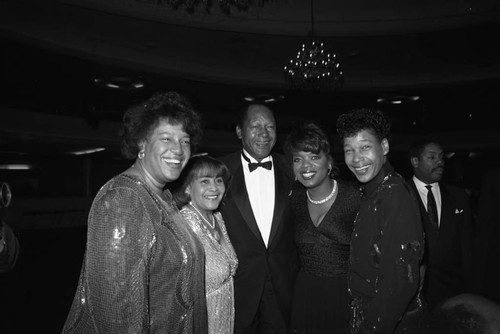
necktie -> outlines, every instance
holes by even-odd
[[[438,221],[438,214],[436,202],[434,196],[432,192],[432,187],[433,186],[429,185],[424,186],[428,189],[427,198],[427,212],[431,223],[436,232],[437,232],[439,228]]]
[[[262,167],[268,170],[271,170],[272,166],[272,161],[260,162],[255,163],[250,161],[250,160],[242,151],[242,155],[244,159],[248,162],[249,170],[251,172],[252,172],[259,167]]]

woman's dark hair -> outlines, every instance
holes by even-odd
[[[301,122],[294,125],[286,138],[283,149],[289,161],[291,161],[293,154],[300,151],[311,152],[317,154],[322,152],[326,155],[331,157],[332,161],[332,171],[331,176],[336,177],[339,171],[333,163],[333,159],[331,143],[332,142],[329,136],[325,130],[315,123],[311,121],[307,122]]]
[[[201,119],[199,115],[193,108],[191,104],[186,97],[176,92],[166,92],[155,94],[147,100],[127,110],[123,117],[123,126],[121,134],[121,150],[123,155],[129,159],[135,159],[140,150],[139,143],[151,135],[151,133],[162,119],[166,120],[170,123],[176,125],[180,124],[186,133],[190,136],[192,152],[195,150],[202,136]]]
[[[179,208],[187,204],[191,200],[190,195],[186,193],[186,189],[193,180],[203,177],[221,177],[226,187],[228,186],[231,176],[230,172],[226,165],[221,161],[213,157],[206,155],[196,155],[191,158],[182,172],[179,182],[180,186],[175,189],[173,193],[174,200]]]
[[[389,140],[390,132],[390,124],[389,120],[383,112],[376,109],[361,108],[351,110],[339,116],[336,122],[337,133],[340,139],[344,139],[355,135],[362,130],[370,130],[380,141],[385,138]]]

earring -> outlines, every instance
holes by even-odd
[[[329,175],[331,175],[332,167],[330,166],[327,172],[327,175],[331,176]]]
[[[140,151],[138,154],[138,158],[142,160],[144,158],[145,154],[145,152],[144,151]]]

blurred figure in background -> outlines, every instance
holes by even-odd
[[[471,269],[474,244],[474,227],[469,197],[464,189],[441,182],[445,168],[444,153],[442,145],[433,139],[424,139],[412,144],[408,151],[409,161],[413,170],[413,177],[408,181],[412,190],[418,199],[421,216],[426,238],[424,261],[426,268],[423,289],[423,295],[431,311],[439,303],[449,298],[462,293],[471,292],[472,278],[475,274]]]
[[[223,220],[218,208],[223,198],[226,186],[230,178],[230,173],[224,163],[212,157],[205,155],[191,157],[181,177],[182,185],[174,194],[174,198],[187,222],[199,238],[204,247],[205,253],[205,286],[207,303],[208,325],[208,334],[233,334],[234,326],[234,291],[233,280],[238,264],[236,254],[230,240]]]
[[[500,304],[500,267],[499,263],[500,255],[500,181],[498,176],[500,172],[500,168],[492,168],[486,172],[482,179],[478,203],[477,230],[477,238],[476,243],[477,251],[477,255],[473,272],[476,274],[476,278],[474,291],[479,294]]]
[[[165,186],[178,179],[201,135],[200,118],[186,98],[176,92],[158,93],[126,111],[123,118],[122,149],[124,156],[135,161],[128,169],[108,181],[98,192],[93,202],[88,219],[87,245],[79,282],[72,306],[63,329],[63,333],[120,333],[167,333],[204,334],[208,331],[204,279],[204,253],[202,244],[183,218],[174,202],[170,191]]]
[[[11,228],[3,220],[0,214],[0,273],[5,273],[13,270],[17,262],[20,250],[18,239]],[[0,181],[0,209],[3,214],[3,209],[10,205],[12,193],[8,183]]]
[[[350,242],[356,216],[358,212],[361,195],[357,182],[341,180],[337,178],[338,171],[334,163],[332,152],[333,148],[326,132],[314,123],[309,122],[299,124],[292,129],[286,140],[284,148],[297,181],[293,188],[291,196],[292,207],[295,212],[295,239],[299,253],[300,269],[295,283],[291,322],[291,333],[316,334],[349,333],[349,298],[347,278],[349,264]]]
[[[349,169],[363,185],[363,195],[351,242],[349,289],[352,298],[351,307],[351,319],[352,333],[407,333],[417,328],[419,321],[424,310],[419,294],[422,282],[420,272],[424,249],[424,235],[417,201],[403,177],[395,171],[387,157],[389,150],[390,123],[388,119],[381,111],[372,109],[355,109],[341,115],[337,120],[337,132],[343,143],[345,163]]]
[[[430,314],[427,315],[419,332],[421,334],[500,334],[500,304],[478,295],[470,294],[460,294],[446,300],[437,305]]]

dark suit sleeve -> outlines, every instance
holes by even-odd
[[[474,259],[476,256],[477,247],[475,246],[476,234],[476,227],[472,212],[469,195],[462,189],[458,189],[460,198],[460,207],[463,208],[463,214],[462,218],[460,233],[460,243],[461,247],[459,256],[460,258],[460,265],[464,279],[463,292],[472,292],[475,279],[473,270],[474,264]]]
[[[458,294],[472,291],[476,274],[473,270],[473,265],[475,249],[474,242],[475,238],[474,223],[472,216],[470,201],[469,197],[465,190],[454,186],[442,184],[445,193],[443,195],[450,204],[443,208],[439,239],[438,240],[440,248],[438,253],[434,254],[433,267],[432,271],[434,286],[430,289],[432,300],[430,300],[432,306],[443,300]]]
[[[2,222],[1,228],[1,232],[5,244],[4,248],[0,254],[0,272],[3,273],[10,271],[13,269],[17,261],[19,253],[19,242],[12,229],[6,224]]]

